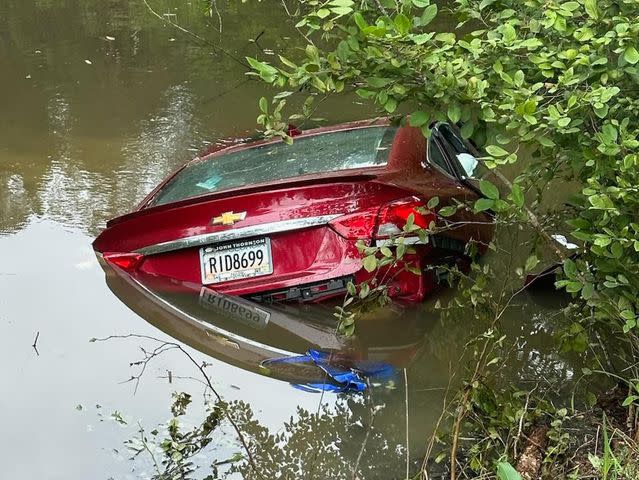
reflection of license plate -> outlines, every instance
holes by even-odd
[[[256,239],[237,241],[207,246],[200,249],[202,284],[211,284],[272,274],[273,268],[271,256],[270,239],[264,237]]]
[[[200,293],[200,304],[209,310],[219,313],[223,316],[257,328],[264,328],[268,324],[270,317],[270,313],[255,306],[249,302],[238,298],[220,294],[213,291],[203,286]]]

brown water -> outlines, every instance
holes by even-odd
[[[202,303],[197,295],[172,301],[199,324],[175,313],[135,313],[113,294],[89,244],[108,218],[128,211],[171,170],[215,140],[254,133],[257,101],[265,87],[244,77],[244,68],[233,60],[157,21],[140,0],[0,0],[0,371],[2,375],[0,456],[4,478],[34,479],[143,478],[152,472],[148,458],[131,459],[122,442],[136,435],[139,423],[150,429],[168,419],[171,392],[187,389],[197,399],[202,385],[186,378],[198,374],[183,355],[170,351],[150,364],[136,391],[133,383],[122,383],[137,371],[129,365],[141,358],[140,346],[152,346],[153,341],[136,339],[89,343],[90,338],[135,333],[179,342],[200,361],[212,363],[208,370],[218,392],[227,400],[244,400],[258,421],[272,433],[297,433],[282,447],[265,438],[263,448],[273,456],[262,463],[268,476],[290,471],[295,459],[302,457],[308,477],[349,476],[371,419],[361,396],[322,395],[295,390],[282,372],[262,376],[255,357],[244,355],[248,345],[272,345],[272,355],[302,351],[310,343],[383,360],[397,368],[397,378],[374,388],[374,402],[382,406],[360,464],[365,478],[398,478],[404,476],[407,415],[410,468],[418,464],[428,437],[440,413],[444,393],[474,321],[460,311],[457,319],[443,321],[432,308],[433,300],[415,309],[394,309],[376,313],[351,341],[336,337],[328,326],[332,310],[321,307],[289,307],[271,314],[267,328],[237,324]],[[154,8],[217,44],[221,43],[237,58],[296,48],[296,35],[284,13],[265,2],[221,2],[222,34],[215,14],[209,21],[202,14],[201,2],[153,1]],[[529,382],[542,378],[570,379],[579,362],[546,353],[552,342],[552,305],[524,295],[504,318],[504,327],[518,343],[512,359],[512,375]],[[325,102],[318,114],[331,123],[366,117],[370,112],[350,99]],[[225,426],[213,450],[218,461],[240,450],[231,429]],[[328,410],[317,419],[303,412],[317,412],[321,403]],[[122,413],[126,426],[111,419],[114,410]],[[202,411],[201,402],[195,401],[194,422]],[[218,334],[221,327],[238,341]],[[259,45],[247,40],[259,36]]]

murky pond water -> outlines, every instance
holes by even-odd
[[[354,339],[343,339],[332,333],[330,307],[286,306],[255,313],[241,323],[224,308],[224,299],[204,298],[199,291],[177,293],[170,298],[139,289],[112,275],[107,280],[89,245],[109,217],[126,212],[172,169],[217,139],[253,133],[261,84],[246,80],[244,68],[235,60],[163,24],[149,12],[142,0],[0,0],[0,369],[2,375],[0,456],[5,478],[35,479],[140,478],[153,474],[152,463],[143,455],[134,461],[122,442],[136,436],[141,424],[148,430],[170,418],[171,393],[185,390],[198,399],[203,390],[196,367],[181,351],[169,351],[153,359],[139,382],[126,382],[141,366],[132,364],[158,345],[152,339],[139,337],[90,342],[91,338],[135,334],[177,343],[206,367],[215,388],[227,401],[242,400],[260,423],[251,434],[263,440],[265,478],[291,473],[300,460],[305,478],[347,477],[360,454],[364,478],[398,478],[404,476],[407,442],[411,469],[420,461],[428,437],[438,419],[447,386],[473,324],[473,318],[440,319],[431,302],[415,308],[394,307],[365,319]],[[153,1],[154,8],[228,50],[237,58],[265,51],[295,48],[296,35],[284,13],[263,3],[220,2],[221,34],[216,14],[208,21],[202,13],[201,2]],[[259,368],[263,360],[313,348],[336,350],[347,358],[381,360],[395,369],[395,376],[374,387],[374,404],[384,406],[375,416],[374,427],[363,453],[361,447],[371,423],[370,409],[361,396],[310,393],[291,385],[312,382],[315,373],[293,368]],[[552,377],[570,379],[573,371],[571,360],[543,353],[552,342],[552,303],[523,295],[503,319],[504,327],[520,340],[512,360],[514,373],[526,365],[525,381]],[[324,103],[319,114],[332,123],[369,116],[364,106],[339,100]],[[240,450],[233,431],[227,424],[216,441],[215,460],[224,460]],[[263,433],[287,434],[287,442],[279,442]],[[193,417],[203,414],[201,402],[194,401]]]

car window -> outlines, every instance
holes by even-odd
[[[281,142],[247,149],[213,157],[204,161],[191,164],[182,170],[157,193],[149,206],[164,204],[208,193],[252,184],[279,180],[309,174],[337,171],[355,168],[381,166],[386,164],[392,142],[396,132],[395,127],[369,127],[296,138],[292,145],[287,145]]]
[[[477,176],[477,171],[479,163],[477,159],[469,150],[462,139],[449,125],[441,123],[438,127],[439,132],[452,150],[451,154],[457,161],[460,168],[459,175],[463,178],[473,178]]]
[[[454,176],[454,172],[451,169],[444,155],[436,141],[432,135],[431,136],[428,141],[428,147],[427,151],[428,161],[436,166],[441,170],[450,175]]]

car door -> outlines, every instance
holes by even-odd
[[[427,166],[435,169],[464,187],[460,192],[465,190],[467,194],[460,195],[459,200],[463,200],[473,203],[475,199],[482,195],[479,186],[479,181],[476,176],[483,174],[482,166],[474,155],[472,147],[468,146],[454,128],[444,122],[433,125],[432,133],[427,142],[427,154],[424,162]],[[484,250],[492,235],[492,216],[487,212],[474,213],[465,209],[460,209],[452,219],[457,223],[455,230],[458,228],[463,231],[467,239],[471,237],[479,242],[480,250]],[[450,247],[448,240],[451,238],[462,239],[458,232],[453,230],[443,233],[433,240],[435,244],[441,243],[442,239],[446,240],[441,244]],[[459,226],[464,223],[468,225]]]

